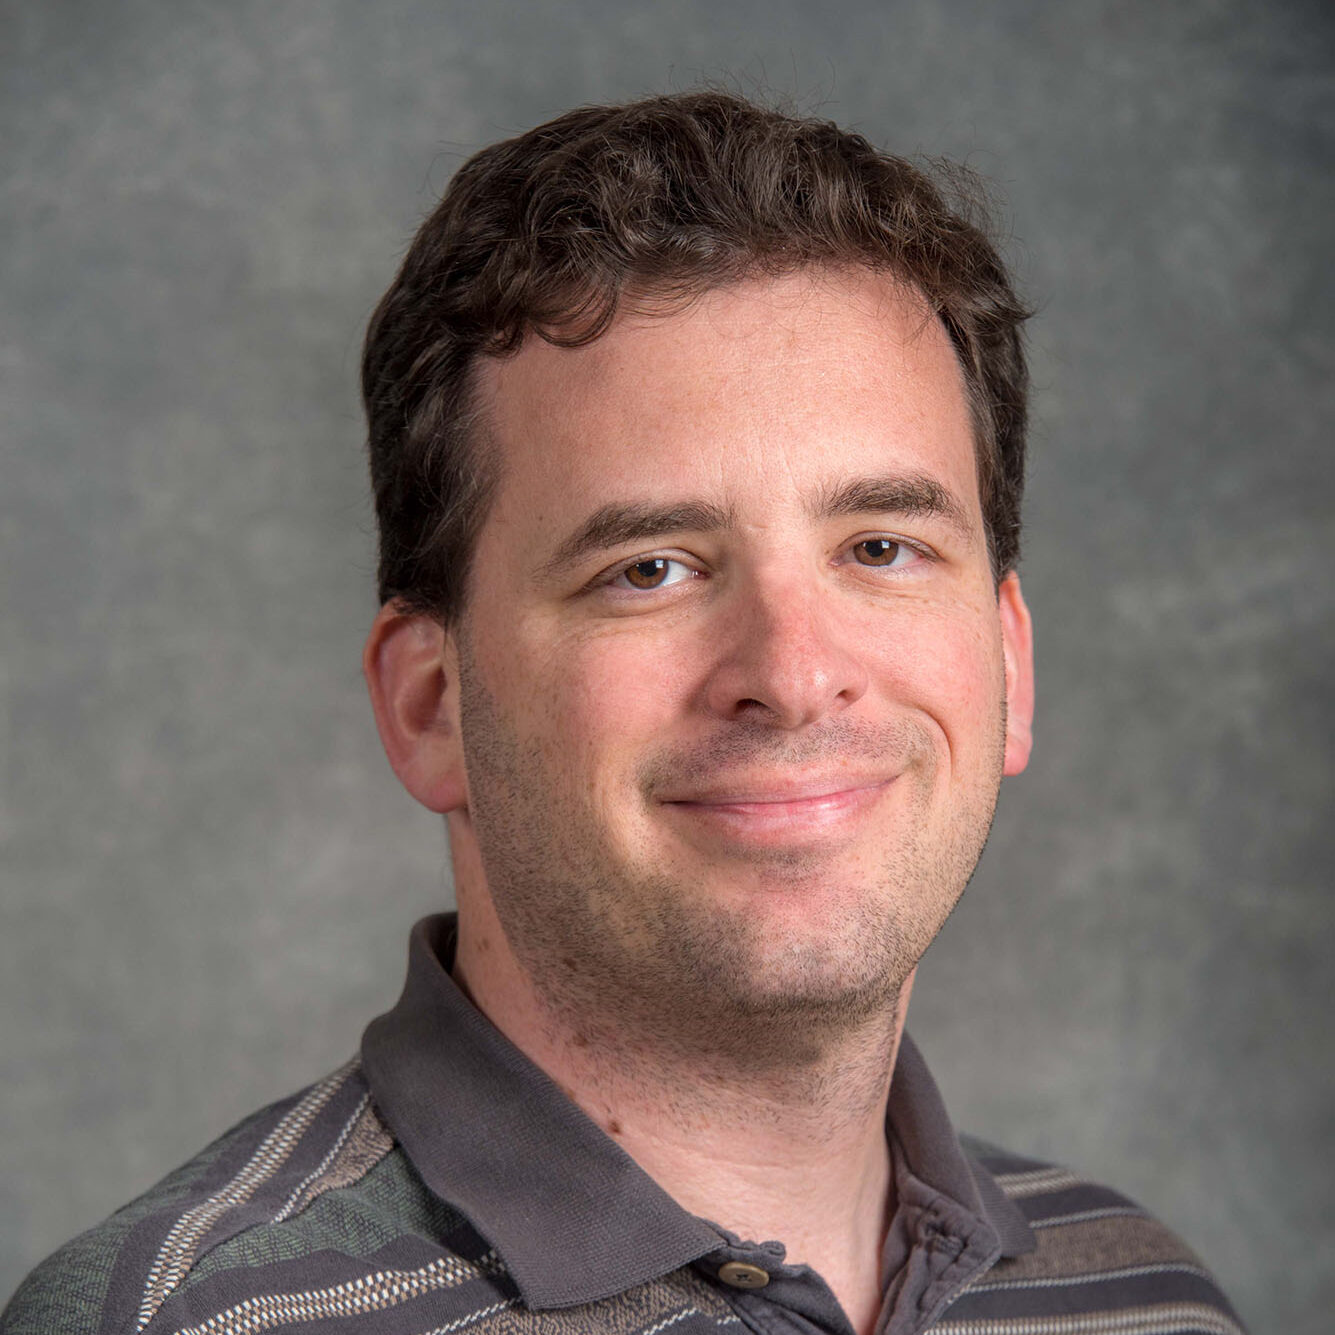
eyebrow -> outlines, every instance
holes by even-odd
[[[965,537],[972,538],[975,528],[961,502],[937,480],[922,474],[904,474],[856,478],[823,490],[809,510],[813,517],[821,519],[862,514],[892,514],[918,518],[933,518],[943,520]]]
[[[611,503],[594,512],[581,526],[564,541],[543,568],[543,573],[551,573],[564,566],[576,563],[593,553],[624,544],[648,541],[673,533],[686,531],[711,532],[730,527],[734,517],[730,509],[702,501],[687,501],[661,506]]]
[[[685,501],[658,506],[611,502],[594,512],[577,530],[567,537],[541,569],[545,576],[594,554],[621,545],[650,541],[677,532],[716,532],[735,524],[734,510],[703,501]],[[936,480],[921,474],[858,477],[821,491],[807,510],[816,520],[863,514],[897,515],[940,518],[969,538],[974,530],[961,503]]]

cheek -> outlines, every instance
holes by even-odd
[[[890,699],[913,703],[935,720],[947,737],[953,750],[968,745],[974,737],[984,734],[989,745],[994,721],[999,715],[1004,683],[999,627],[989,615],[963,615],[946,609],[930,617],[916,616],[909,621],[884,629],[877,641],[883,652],[877,654],[878,671],[873,673]]]
[[[691,678],[684,662],[659,640],[625,633],[563,637],[532,656],[513,646],[500,656],[506,694],[515,703],[525,731],[547,752],[548,761],[571,773],[580,773],[596,787],[624,764],[629,767],[680,712]]]
[[[939,717],[955,760],[960,763],[975,757],[990,770],[997,758],[1004,706],[1004,675],[999,636],[990,636],[980,629],[949,642],[941,669],[941,679],[944,685]]]

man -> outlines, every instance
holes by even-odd
[[[418,925],[401,1003],[367,1030],[360,1060],[251,1120],[37,1271],[9,1309],[4,1331],[258,1332],[267,1330],[709,1332],[740,1325],[762,1332],[1238,1331],[1227,1303],[1184,1245],[1122,1197],[1063,1171],[957,1139],[903,1023],[917,963],[961,894],[984,845],[1001,777],[1025,768],[1034,695],[1030,624],[1016,571],[1025,410],[1020,304],[990,243],[921,173],[853,135],[710,92],[576,112],[478,155],[461,169],[372,321],[363,371],[381,544],[380,607],[364,666],[389,761],[411,794],[448,821],[459,913]]]

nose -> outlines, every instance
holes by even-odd
[[[773,587],[752,587],[742,592],[722,611],[719,654],[707,686],[707,706],[714,715],[729,720],[767,721],[783,729],[798,729],[841,711],[861,697],[867,689],[866,646],[856,644],[850,627],[841,623],[834,593],[789,582]]]

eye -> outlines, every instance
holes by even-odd
[[[853,545],[851,549],[854,560],[864,566],[884,568],[902,567],[922,558],[922,552],[904,542],[888,537],[875,537],[861,540]]]
[[[695,577],[697,572],[682,562],[665,557],[648,557],[635,562],[619,571],[610,582],[612,587],[629,588],[641,591],[650,591],[668,586]]]

